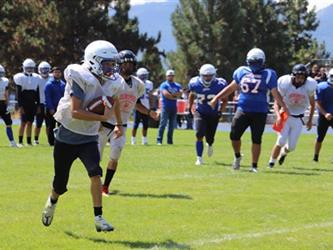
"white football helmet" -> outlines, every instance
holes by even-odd
[[[139,68],[136,73],[136,74],[140,79],[144,81],[148,79],[149,73],[149,71],[145,68]]]
[[[0,78],[5,76],[5,69],[1,64],[0,67]]]
[[[265,63],[266,58],[265,55],[264,51],[258,48],[252,48],[247,54],[246,61],[247,65],[251,68],[252,71],[257,71],[263,68]]]
[[[51,66],[48,62],[44,61],[42,61],[38,66],[38,72],[41,76],[45,78],[48,77],[51,70]]]
[[[102,40],[98,40],[90,43],[86,48],[84,54],[84,62],[88,65],[91,72],[101,77],[106,80],[112,79],[113,74],[117,72],[118,52],[114,45],[107,41]],[[103,61],[109,61],[114,62],[114,66],[110,67],[103,66]]]
[[[35,70],[36,65],[34,61],[32,59],[28,58],[26,59],[25,59],[22,66],[23,66],[23,70],[25,73],[32,74]]]
[[[199,71],[201,82],[202,82],[204,86],[209,87],[212,81],[215,79],[216,75],[216,69],[213,65],[209,64],[205,64],[203,65],[202,65]],[[208,80],[204,79],[208,76],[212,76],[210,78],[210,80]]]
[[[327,81],[331,84],[333,84],[333,68],[329,70],[327,77]]]

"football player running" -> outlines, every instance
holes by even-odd
[[[0,66],[0,117],[2,118],[6,125],[6,133],[8,138],[10,142],[10,146],[13,147],[17,147],[16,143],[15,143],[12,129],[11,124],[12,126],[12,121],[10,111],[8,107],[9,98],[8,87],[9,80],[5,76],[5,69],[1,64]]]
[[[309,119],[306,124],[307,129],[310,130],[312,126],[312,120],[314,112],[315,104],[314,96],[317,85],[317,82],[312,78],[308,76],[306,65],[298,64],[293,67],[291,76],[290,74],[282,76],[278,79],[278,90],[289,111],[289,115],[282,129],[278,134],[276,144],[273,148],[269,162],[269,167],[273,168],[278,157],[279,157],[278,161],[280,165],[282,165],[288,153],[295,150],[298,139],[301,133],[304,123],[303,119],[305,111],[310,107]],[[284,110],[279,107],[279,106],[276,100],[274,103],[274,109],[277,119],[277,124],[281,123],[281,114]]]
[[[275,71],[265,67],[265,54],[260,48],[254,48],[247,53],[246,60],[247,66],[242,66],[235,70],[233,74],[233,81],[217,95],[213,99],[211,102],[212,107],[214,107],[219,99],[227,97],[240,87],[240,94],[236,112],[233,118],[230,135],[235,156],[233,164],[233,168],[236,170],[240,169],[240,163],[242,158],[241,153],[241,138],[246,129],[250,126],[252,143],[252,167],[250,171],[256,173],[261,149],[262,135],[264,131],[269,105],[267,97],[269,90],[282,108],[288,112],[288,110],[277,90],[277,76]]]
[[[132,132],[131,144],[134,145],[136,144],[136,134],[140,123],[141,121],[143,126],[142,131],[142,142],[143,146],[148,144],[147,137],[148,126],[149,120],[149,116],[146,114],[141,113],[140,111],[136,110],[134,114],[134,122]],[[149,80],[148,79],[149,73],[147,69],[145,68],[139,68],[136,73],[137,77],[141,80],[142,80],[145,85],[145,90],[144,94],[140,97],[141,104],[145,106],[149,110],[152,102],[152,96],[153,84],[154,83]]]
[[[108,140],[110,140],[110,145],[111,149],[110,154],[110,159],[108,163],[104,183],[102,189],[103,195],[108,196],[109,194],[109,187],[117,168],[119,159],[126,142],[126,137],[127,123],[134,108],[135,108],[142,113],[148,115],[154,119],[158,119],[156,112],[149,110],[141,103],[140,98],[143,94],[145,90],[145,85],[141,80],[133,75],[136,69],[136,62],[137,62],[135,54],[129,50],[124,50],[119,52],[120,73],[122,77],[121,80],[122,86],[118,95],[121,115],[121,119],[122,123],[120,123],[113,117],[107,121],[102,123],[102,127],[99,133],[99,143],[100,153],[102,157],[104,148]],[[114,132],[113,130],[115,126],[120,126],[123,132],[121,137],[116,138],[113,136]]]
[[[45,118],[45,86],[47,82],[51,77],[50,73],[51,69],[51,65],[47,62],[46,61],[42,61],[38,66],[39,79],[40,79],[38,86],[39,92],[39,105],[37,106],[36,117],[36,124],[34,134],[34,144],[37,145],[39,144],[39,138],[40,132],[43,122]],[[45,134],[48,134],[47,130]]]
[[[100,156],[98,146],[98,133],[100,126],[100,122],[109,120],[114,112],[118,123],[121,122],[119,114],[119,104],[116,95],[121,85],[117,84],[117,61],[118,53],[115,47],[110,42],[99,40],[91,43],[87,46],[84,52],[84,63],[81,65],[75,64],[69,65],[65,70],[64,75],[67,82],[64,96],[60,101],[54,117],[61,125],[56,132],[54,150],[53,154],[54,158],[54,169],[55,173],[53,181],[51,193],[48,198],[44,209],[42,213],[42,221],[45,226],[49,226],[52,221],[59,196],[66,192],[71,167],[75,159],[79,158],[84,165],[90,178],[91,186],[90,188],[92,197],[94,214],[95,227],[98,232],[103,231],[111,231],[115,228],[102,217],[102,206],[101,183],[102,169],[99,164],[100,160]],[[105,106],[105,110],[103,115],[96,114],[89,111],[86,108],[91,101],[100,96],[112,96],[116,100],[112,109]],[[121,130],[117,126],[114,130],[115,136],[121,136]]]
[[[329,127],[333,128],[333,72],[333,68],[329,71],[328,76],[327,82],[323,82],[318,84],[316,92],[316,104],[319,113],[317,129],[317,139],[316,139],[314,156],[313,160],[318,163],[320,150],[328,129]]]
[[[202,165],[203,161],[202,157],[204,145],[203,144],[203,138],[205,137],[207,145],[207,153],[208,157],[211,157],[213,153],[213,147],[214,139],[219,120],[222,112],[225,108],[227,104],[227,98],[223,98],[222,106],[219,101],[214,109],[208,104],[216,95],[226,87],[227,83],[225,79],[216,77],[216,68],[210,64],[203,64],[199,71],[199,76],[194,77],[189,81],[188,87],[190,92],[189,97],[189,110],[191,111],[195,99],[196,103],[194,118],[196,131],[196,147],[197,159],[195,163],[197,165]]]
[[[39,102],[39,93],[38,86],[40,80],[38,74],[34,73],[36,65],[32,59],[29,58],[24,60],[23,65],[23,72],[18,73],[14,75],[13,79],[16,85],[17,91],[18,104],[20,111],[21,118],[21,122],[19,130],[19,142],[18,146],[21,147],[23,146],[23,138],[25,129],[26,129],[27,141],[27,145],[32,146],[31,136],[32,132],[32,124],[34,120]]]

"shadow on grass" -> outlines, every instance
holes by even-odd
[[[190,200],[194,199],[191,196],[182,194],[155,194],[137,193],[122,193],[122,192],[118,190],[113,190],[115,191],[110,191],[110,195],[116,195],[124,197],[128,197],[143,198],[148,198],[167,199],[181,199]]]
[[[138,248],[147,249],[156,248],[177,249],[186,249],[190,250],[191,248],[189,245],[183,244],[178,243],[170,239],[162,242],[154,242],[136,241],[132,241],[112,240],[108,240],[100,238],[94,237],[87,237],[78,235],[70,231],[64,231],[65,234],[75,239],[84,239],[95,242],[95,243],[110,244],[118,244],[123,245],[130,248]]]
[[[293,167],[293,169],[300,170],[314,171],[323,172],[333,172],[333,169],[329,169],[313,168],[305,168],[297,167]]]
[[[306,173],[302,172],[288,171],[283,171],[272,169],[271,169],[267,171],[263,171],[263,173],[268,174],[279,174],[290,175],[294,175],[311,176],[317,176],[321,174],[317,173]]]

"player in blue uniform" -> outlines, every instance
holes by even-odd
[[[195,99],[196,99],[195,117],[196,137],[197,138],[196,145],[196,150],[197,156],[196,165],[202,165],[203,163],[202,157],[203,151],[203,137],[205,137],[208,148],[207,153],[209,157],[213,155],[213,147],[214,139],[218,123],[221,116],[221,111],[225,108],[227,103],[227,99],[225,98],[222,105],[217,105],[213,108],[209,105],[209,101],[215,97],[227,84],[226,80],[222,78],[216,78],[216,70],[214,66],[210,64],[205,64],[201,66],[199,72],[200,76],[193,77],[190,81],[188,86],[190,91],[189,98],[189,110],[191,110]]]
[[[271,69],[265,68],[265,54],[261,49],[255,48],[249,51],[246,58],[247,66],[241,66],[234,72],[232,83],[215,96],[211,102],[212,107],[215,107],[218,100],[228,96],[240,87],[240,94],[237,109],[233,119],[230,135],[235,156],[233,167],[236,171],[240,168],[241,154],[241,137],[247,128],[250,126],[252,139],[252,165],[251,172],[257,172],[257,166],[261,149],[261,141],[265,126],[267,114],[269,109],[268,96],[269,90],[282,108],[288,112],[288,110],[277,90],[277,76],[275,71]]]
[[[323,82],[318,84],[315,97],[316,101],[316,105],[319,113],[317,129],[317,139],[315,145],[315,149],[314,156],[313,160],[317,162],[319,159],[319,155],[322,143],[326,135],[327,131],[329,127],[333,128],[333,101],[332,103],[333,97],[333,69],[331,69],[328,74],[327,78],[327,82]]]

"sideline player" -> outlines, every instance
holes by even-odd
[[[27,146],[32,146],[31,136],[32,132],[32,124],[34,120],[39,102],[38,85],[40,80],[37,74],[34,73],[36,65],[32,59],[28,58],[23,61],[23,72],[15,74],[13,78],[16,85],[17,91],[18,104],[20,111],[21,118],[21,122],[19,130],[19,142],[18,146],[21,147],[23,146],[23,138],[25,129],[26,129],[27,141]]]
[[[12,122],[11,115],[8,109],[9,96],[8,91],[8,84],[9,80],[5,76],[5,69],[1,64],[0,66],[0,117],[2,118],[6,125],[6,133],[11,147],[17,147],[13,134],[12,127],[11,128]]]
[[[254,48],[247,53],[246,60],[247,66],[240,66],[233,74],[233,81],[216,96],[211,100],[211,104],[214,108],[219,99],[227,97],[240,87],[240,94],[236,112],[233,118],[230,135],[235,156],[233,164],[233,168],[237,171],[240,167],[240,163],[242,158],[241,153],[241,138],[246,129],[250,126],[251,130],[252,148],[252,167],[250,171],[256,173],[261,149],[262,135],[264,131],[269,105],[267,96],[269,91],[271,92],[275,100],[288,112],[288,110],[277,90],[277,76],[275,71],[265,67],[265,54],[260,48]]]
[[[149,80],[148,79],[149,73],[147,69],[145,68],[139,68],[136,73],[137,77],[141,80],[142,80],[145,85],[145,91],[141,98],[140,97],[141,104],[145,106],[147,109],[151,109],[152,98],[153,84],[154,83]],[[147,134],[149,121],[149,116],[146,114],[140,112],[140,111],[136,110],[134,114],[134,122],[132,132],[131,144],[134,145],[136,144],[136,134],[140,123],[141,121],[143,126],[142,129],[142,142],[143,146],[148,144],[147,138]]]
[[[196,99],[196,111],[194,115],[195,124],[196,130],[196,150],[197,156],[196,165],[202,165],[203,163],[202,157],[204,145],[203,144],[203,137],[205,137],[208,148],[207,149],[207,153],[208,157],[211,157],[213,153],[213,147],[214,139],[218,123],[222,112],[225,108],[227,104],[227,98],[223,99],[222,105],[216,105],[214,109],[209,105],[209,101],[223,89],[227,84],[226,80],[222,78],[216,78],[216,69],[213,65],[209,64],[205,64],[201,66],[199,72],[199,76],[193,77],[190,81],[188,87],[190,92],[189,97],[189,110],[191,110],[195,99]]]
[[[51,77],[50,75],[51,67],[49,63],[45,61],[42,61],[38,66],[39,79],[40,79],[38,86],[39,92],[39,104],[37,108],[36,115],[36,121],[34,135],[34,145],[38,145],[39,143],[39,137],[42,125],[45,118],[45,86],[47,82]],[[47,126],[46,129],[46,134],[48,134],[47,130]]]
[[[111,151],[104,182],[102,189],[103,195],[108,196],[109,194],[109,187],[117,168],[119,159],[126,142],[126,137],[127,123],[134,108],[145,114],[149,115],[156,120],[156,112],[150,110],[141,104],[140,98],[143,94],[145,90],[145,87],[142,81],[133,75],[135,71],[136,62],[136,56],[131,50],[124,50],[119,52],[120,69],[121,79],[121,88],[118,94],[121,117],[122,122],[120,125],[113,117],[106,122],[102,122],[102,127],[99,133],[99,142],[100,154],[102,155],[107,141],[110,140]],[[115,139],[113,130],[115,126],[120,126],[123,133],[121,137]]]
[[[317,128],[317,137],[315,145],[315,149],[314,156],[313,160],[318,163],[320,150],[328,129],[329,127],[333,128],[333,67],[329,72],[327,78],[327,82],[323,82],[317,85],[316,96],[316,105],[318,109],[319,113]]]
[[[90,188],[93,204],[95,227],[98,232],[103,231],[112,231],[114,227],[102,217],[102,204],[101,183],[102,169],[99,164],[100,160],[100,156],[98,146],[98,131],[100,127],[100,122],[109,120],[112,115],[113,109],[119,123],[120,122],[118,101],[114,94],[117,90],[117,85],[112,82],[117,78],[116,65],[118,54],[117,50],[110,42],[99,40],[91,43],[87,46],[84,52],[84,62],[82,65],[74,64],[68,66],[64,73],[66,81],[65,94],[61,99],[54,117],[61,125],[56,133],[54,149],[54,169],[55,173],[51,193],[48,198],[44,209],[42,213],[42,221],[45,226],[49,226],[52,221],[59,196],[66,192],[71,167],[75,159],[79,158],[84,165],[90,178],[91,184]],[[115,102],[112,110],[106,106],[103,116],[87,111],[86,107],[92,100],[100,96],[114,96]],[[121,131],[117,126],[114,131],[117,136],[121,136]]]
[[[269,162],[269,167],[273,168],[278,157],[279,157],[278,161],[280,165],[282,165],[288,153],[295,150],[298,139],[302,131],[302,128],[304,124],[303,118],[305,112],[310,104],[310,109],[309,118],[306,124],[307,129],[310,130],[312,126],[312,120],[314,112],[315,104],[314,96],[317,85],[317,83],[313,78],[309,77],[306,66],[302,64],[298,64],[293,67],[291,76],[290,74],[282,76],[278,79],[278,90],[290,113],[281,131],[278,135],[276,143],[272,150],[271,156]],[[275,100],[274,108],[277,119],[277,124],[281,123],[281,118],[280,114],[283,112]]]

